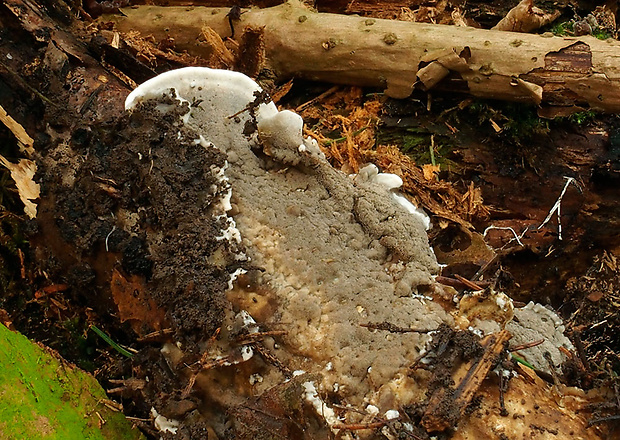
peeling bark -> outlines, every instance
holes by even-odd
[[[266,65],[282,80],[295,76],[314,80],[363,86],[384,87],[389,96],[400,98],[408,97],[416,87],[425,90],[439,89],[462,92],[478,97],[523,102],[543,106],[545,115],[565,114],[586,109],[616,112],[620,110],[620,42],[614,40],[600,41],[591,36],[571,37],[554,37],[548,34],[535,35],[469,28],[394,21],[313,12],[298,2],[290,1],[277,7],[248,10],[236,23],[237,27],[264,27]],[[177,48],[200,56],[201,48],[197,37],[204,26],[212,27],[222,38],[231,35],[226,8],[176,7],[160,7],[142,6],[123,10],[125,16],[105,17],[114,21],[120,31],[139,30],[145,35],[152,34],[158,39],[173,37]]]

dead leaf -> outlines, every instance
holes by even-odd
[[[493,128],[496,132],[496,133],[500,133],[502,130],[502,129],[493,119],[489,119],[490,122]]]
[[[153,330],[160,330],[167,327],[165,325],[165,312],[157,306],[155,302],[148,293],[145,282],[141,277],[134,275],[125,278],[118,270],[114,270],[112,274],[111,285],[111,293],[119,311],[119,316],[122,322],[129,321],[133,328],[139,335],[143,335],[145,326]]]
[[[34,153],[33,140],[28,134],[22,126],[9,115],[1,105],[0,108],[0,120],[13,134],[17,139],[20,152],[25,153],[29,156]]]
[[[440,165],[425,164],[422,168],[424,179],[428,181],[435,180],[436,178],[437,173],[439,173],[440,169]]]
[[[278,103],[291,89],[293,85],[293,78],[286,83],[278,87],[271,95],[272,100],[274,103]]]
[[[9,161],[0,154],[0,162],[10,171],[12,179],[15,181],[21,201],[24,203],[24,210],[30,219],[34,219],[37,214],[37,205],[33,201],[40,197],[40,188],[39,184],[35,183],[33,179],[37,169],[36,162],[26,159],[22,159],[16,164]]]
[[[600,291],[594,291],[596,292],[591,292],[588,296],[587,294],[587,299],[593,302],[597,302],[603,297],[604,293]]]

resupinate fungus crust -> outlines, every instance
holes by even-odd
[[[364,166],[357,175],[348,176],[330,166],[315,140],[303,137],[303,119],[289,110],[280,111],[253,80],[239,73],[192,66],[164,73],[142,84],[128,96],[124,105],[128,111],[140,111],[140,103],[155,102],[156,112],[179,115],[175,128],[193,134],[194,144],[226,154],[225,165],[210,169],[218,184],[208,190],[220,198],[209,210],[226,225],[216,238],[239,250],[236,259],[252,264],[231,270],[226,296],[232,305],[225,322],[232,333],[236,327],[255,333],[259,326],[287,326],[282,345],[267,337],[262,343],[275,353],[280,363],[309,376],[302,383],[302,396],[334,432],[343,420],[341,413],[323,401],[322,392],[337,393],[339,401],[395,421],[401,416],[397,409],[421,400],[424,393],[408,372],[413,361],[424,356],[432,337],[425,333],[391,334],[359,325],[366,322],[388,322],[401,327],[436,329],[442,324],[455,325],[455,318],[420,288],[433,285],[439,268],[425,231],[431,227],[429,217],[398,191],[403,182],[397,175],[380,173],[375,165]],[[252,385],[252,394],[264,392],[288,379],[277,371],[250,371],[243,383]],[[212,350],[220,365],[251,364],[255,350],[248,344],[237,348],[237,355],[223,353],[220,346]],[[506,311],[507,320],[512,319],[512,304],[507,296],[495,295],[492,306]],[[457,317],[467,325],[495,331],[505,323],[488,325],[475,322],[473,313]]]

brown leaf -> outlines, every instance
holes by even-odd
[[[145,327],[150,330],[159,330],[166,328],[165,323],[165,311],[158,307],[147,291],[145,281],[141,277],[134,275],[125,278],[118,270],[114,270],[112,275],[111,284],[111,291],[114,301],[117,305],[121,322],[129,321],[135,332],[143,336]]]
[[[594,291],[596,292],[591,292],[588,296],[587,294],[587,299],[593,302],[597,302],[603,297],[604,293],[600,291]]]
[[[424,164],[422,168],[424,179],[428,181],[434,180],[436,179],[436,175],[440,170],[440,165]]]

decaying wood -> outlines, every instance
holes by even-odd
[[[10,116],[1,105],[0,107],[0,122],[4,124],[13,134],[17,140],[20,151],[24,152],[30,156],[34,151],[33,145],[34,141],[28,134],[23,127]]]
[[[505,31],[528,32],[538,29],[552,22],[561,15],[557,10],[551,13],[547,13],[539,8],[534,7],[533,0],[522,0],[519,4],[509,11],[508,13],[493,29]]]
[[[456,385],[455,390],[445,386],[437,390],[432,396],[422,421],[422,425],[430,432],[443,431],[455,425],[462,415],[464,411],[490,370],[495,366],[501,353],[505,348],[505,343],[512,337],[508,331],[503,330],[482,339],[481,343],[485,351],[481,358],[470,363],[462,365],[453,375]]]
[[[479,97],[524,102],[546,107],[546,115],[565,114],[587,108],[611,112],[620,111],[620,42],[614,40],[600,41],[591,36],[571,37],[555,37],[550,34],[535,35],[460,27],[394,21],[312,12],[296,0],[271,8],[246,10],[235,23],[236,28],[264,28],[265,64],[282,80],[295,76],[321,81],[364,86],[384,87],[387,95],[398,98],[408,97],[416,87],[425,90],[436,88],[466,93]],[[121,31],[138,30],[157,39],[174,38],[177,49],[200,55],[199,35],[204,26],[212,28],[223,38],[232,35],[226,8],[161,7],[142,6],[123,10],[125,16],[107,16],[104,20],[113,20]]]
[[[85,68],[75,72],[74,83],[80,85],[73,88],[70,100],[67,104],[69,109],[79,109],[79,113],[83,118],[87,110],[96,113],[100,107],[113,108],[120,112],[123,108],[123,104],[128,88],[108,72],[88,51],[85,45],[75,35],[59,26],[55,21],[42,11],[38,4],[29,1],[17,0],[5,0],[1,3],[14,17],[26,32],[30,33],[37,44],[46,45],[44,60],[45,66],[53,71],[61,71],[69,66],[74,61]],[[54,94],[60,94],[58,88],[62,89],[63,84],[51,83],[45,95],[28,82],[23,80],[17,72],[17,67],[14,62],[5,60],[0,63],[0,78],[4,79],[18,90],[23,90],[35,95],[50,109],[59,108],[61,103],[55,102]],[[65,3],[59,2],[57,7],[61,7]],[[88,68],[89,76],[83,70]]]

